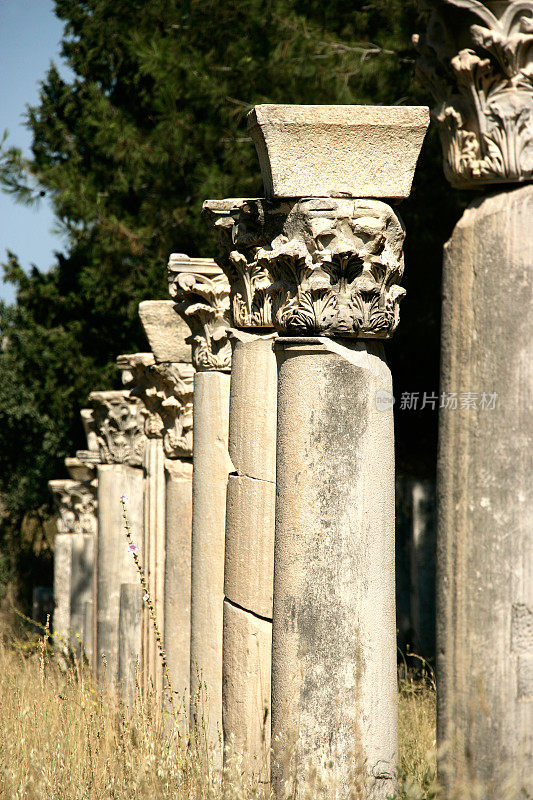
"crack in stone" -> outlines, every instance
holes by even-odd
[[[244,612],[260,620],[265,621],[272,624],[272,618],[263,616],[244,607],[233,601],[226,596],[224,597],[225,601],[230,605],[235,608]]]
[[[276,486],[276,482],[268,479],[260,478],[235,470],[229,474],[229,478],[230,476],[236,477],[247,478],[251,480],[265,483]]]

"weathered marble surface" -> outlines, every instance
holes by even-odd
[[[427,107],[348,105],[280,105],[266,104],[257,106],[248,114],[248,126],[257,150],[267,197],[342,197],[401,198],[409,196],[414,172],[422,143],[429,123],[429,116]]]
[[[392,408],[378,408],[377,393],[392,393],[391,377],[379,343],[340,344],[323,339],[280,338],[275,346],[278,357],[278,417],[276,534],[274,558],[274,598],[272,672],[272,781],[275,798],[284,798],[284,785],[294,771],[303,781],[310,763],[320,770],[330,764],[329,774],[337,783],[338,796],[345,798],[354,783],[365,798],[385,800],[395,794],[397,753],[397,698],[394,576],[394,440]],[[295,797],[305,797],[301,787]]]
[[[529,181],[533,178],[533,0],[432,0],[430,17],[425,35],[413,37],[421,55],[417,66],[421,77],[425,80],[435,99],[433,114],[438,126],[444,155],[444,171],[449,181],[458,188],[473,188],[487,184]]]
[[[444,744],[439,775],[447,797],[473,781],[485,800],[520,797],[522,788],[533,794],[533,515],[531,435],[533,428],[533,300],[531,266],[533,262],[533,186],[525,186],[476,200],[464,213],[446,246],[444,255],[441,379],[442,391],[469,391],[475,395],[474,406],[441,409],[438,469],[437,628],[438,708],[438,740]]]

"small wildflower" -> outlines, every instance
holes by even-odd
[[[128,496],[125,494],[124,493],[121,497],[121,501],[124,503],[127,503],[128,501]]]
[[[138,553],[138,546],[134,542],[130,542],[128,546],[129,551],[132,553]]]
[[[143,600],[144,602],[148,602],[150,598],[150,595],[147,591],[143,596]]]

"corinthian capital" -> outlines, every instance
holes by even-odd
[[[227,331],[231,324],[230,314],[229,285],[226,277],[221,269],[212,259],[190,258],[183,254],[171,254],[168,266],[169,293],[176,302],[176,309],[189,325],[192,335],[193,352],[192,357],[195,368],[200,371],[231,371],[231,346],[228,340]]]
[[[193,447],[193,400],[194,368],[190,363],[159,363],[151,368],[153,385],[150,390],[151,396],[158,405],[158,411],[163,423],[163,447],[168,458],[177,458],[192,457]]]
[[[136,397],[141,403],[139,411],[145,421],[144,426],[145,433],[148,438],[162,438],[165,452],[168,458],[192,457],[192,412],[194,367],[189,363],[155,363],[153,355],[146,353],[121,355],[117,359],[117,365],[122,372],[122,378],[130,397]]]
[[[146,439],[141,411],[142,405],[138,399],[123,391],[97,391],[90,394],[89,399],[94,409],[94,422],[99,451],[100,462],[105,464],[118,463],[126,463],[132,466],[141,466]]]
[[[421,55],[418,65],[419,73],[428,83],[436,102],[433,115],[438,124],[443,149],[446,178],[456,187],[474,187],[481,184],[525,181],[533,178],[533,0],[509,0],[501,2],[473,0],[426,0],[431,10],[426,35],[413,37]]]
[[[122,381],[130,396],[138,399],[141,404],[139,412],[144,420],[144,433],[149,438],[162,438],[163,423],[158,411],[158,406],[150,391],[153,383],[149,369],[155,364],[153,353],[136,353],[134,354],[124,354],[117,357],[117,366],[122,374]]]
[[[97,526],[96,513],[97,508],[96,491],[96,482],[90,479],[86,480],[66,479],[64,480],[51,480],[48,484],[53,496],[58,516],[57,529],[59,533],[96,533]],[[72,463],[78,459],[67,459]],[[90,474],[84,477],[90,478]]]
[[[358,199],[315,198],[302,200],[256,200],[242,201],[233,216],[234,221],[232,239],[236,249],[231,252],[232,263],[246,260],[249,270],[268,276],[268,286],[264,289],[270,300],[274,326],[281,333],[288,335],[330,335],[385,339],[392,335],[399,322],[399,302],[406,292],[398,285],[404,270],[403,253],[404,229],[399,217],[382,201]]]
[[[272,282],[265,265],[259,265],[255,258],[255,251],[262,243],[262,234],[261,221],[255,217],[256,206],[249,204],[246,200],[230,199],[204,201],[203,213],[207,220],[216,229],[221,247],[220,263],[229,280],[231,291],[231,303],[234,326],[240,328],[272,328],[271,296],[268,290]]]

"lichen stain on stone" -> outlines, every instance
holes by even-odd
[[[512,608],[511,623],[511,650],[517,654],[516,668],[517,674],[517,699],[523,701],[533,701],[533,611],[524,603],[515,603]]]

